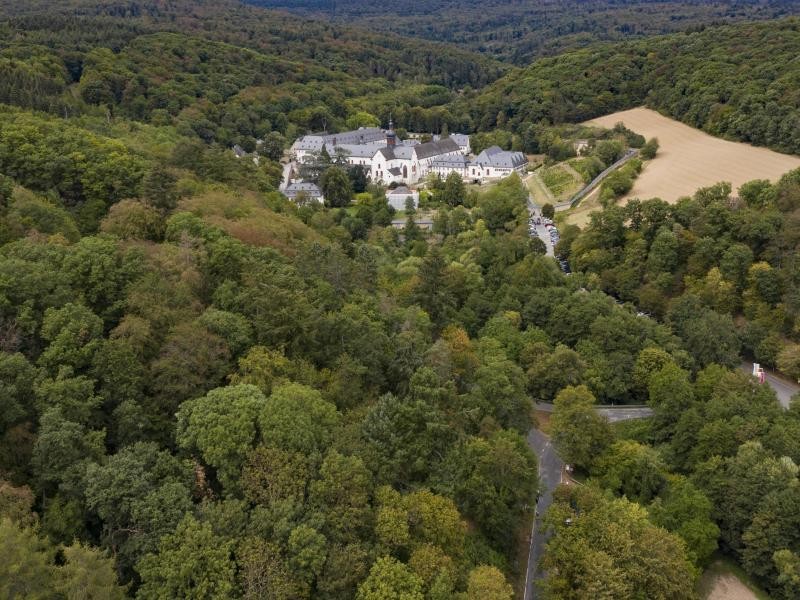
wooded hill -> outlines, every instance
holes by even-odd
[[[699,30],[705,26],[752,20],[771,19],[798,13],[798,4],[789,0],[754,1],[726,0],[711,3],[692,0],[594,0],[590,2],[578,0],[522,0],[514,2],[503,0],[429,0],[422,2],[403,0],[389,4],[359,0],[247,0],[252,4],[265,7],[284,9],[330,22],[352,23],[373,31],[390,31],[407,36],[447,42],[506,61],[524,66],[534,59],[590,45],[599,41],[621,40],[689,30]]]
[[[255,139],[273,131],[283,136],[282,143],[305,131],[344,128],[347,117],[365,110],[386,120],[390,111],[400,127],[437,132],[442,126],[467,127],[446,110],[457,87],[481,86],[497,78],[504,68],[482,57],[434,43],[420,43],[389,35],[373,35],[241,6],[236,2],[202,3],[184,2],[78,2],[53,8],[49,2],[5,3],[1,9],[13,17],[0,24],[0,101],[64,116],[87,114],[118,116],[195,131],[204,141],[252,148]]]
[[[322,600],[509,600],[526,563],[516,555],[538,487],[537,462],[526,443],[533,401],[556,401],[552,431],[560,452],[594,479],[573,497],[562,491],[549,518],[556,528],[569,517],[577,526],[558,530],[547,553],[549,598],[584,598],[613,583],[616,597],[691,598],[694,577],[719,545],[735,554],[778,598],[791,600],[799,567],[798,410],[781,411],[772,392],[734,369],[740,344],[772,357],[778,335],[794,335],[799,304],[795,294],[797,174],[774,186],[757,181],[742,192],[744,207],[711,189],[673,210],[653,201],[630,215],[609,209],[583,233],[565,229],[561,244],[572,252],[577,272],[567,278],[528,232],[527,189],[515,175],[478,191],[450,179],[425,200],[437,213],[430,236],[409,215],[402,230],[394,229],[384,191],[327,164],[324,180],[338,184],[336,206],[290,202],[276,191],[280,157],[294,135],[309,128],[358,126],[390,111],[409,129],[486,128],[485,145],[496,122],[515,129],[496,135],[514,145],[528,136],[519,91],[500,99],[505,80],[485,93],[457,89],[495,78],[497,64],[456,50],[357,32],[223,3],[113,2],[1,4],[12,17],[0,26],[0,340],[0,596],[57,599],[74,597]],[[639,428],[614,430],[593,411],[594,400],[653,404],[657,418]],[[538,137],[561,153],[567,128],[545,128],[555,101],[532,122]],[[550,100],[581,71],[553,70],[538,92]],[[616,302],[606,291],[651,304],[652,320]],[[257,147],[261,162],[235,158],[229,144]],[[621,140],[599,140],[595,154],[622,152]],[[674,307],[651,301],[659,292],[680,297]],[[422,47],[431,52],[402,66],[399,58]],[[740,332],[732,316],[740,307],[751,326]]]
[[[514,71],[479,93],[463,106],[471,112],[475,128],[485,130],[495,127],[512,130],[520,135],[519,144],[528,148],[536,134],[532,125],[541,122],[575,122],[644,104],[714,135],[765,146],[784,152],[800,154],[800,62],[800,19],[789,18],[768,23],[743,24],[652,38],[640,41],[601,45],[537,61],[521,71]]]

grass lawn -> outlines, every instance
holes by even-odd
[[[709,566],[699,579],[696,589],[701,600],[770,600],[770,596],[760,589],[735,561],[717,552]]]
[[[540,169],[538,173],[542,181],[551,192],[557,201],[563,201],[568,199],[583,186],[583,182],[579,180],[572,174],[560,165],[556,165],[551,167]]]
[[[544,184],[539,175],[539,170],[527,177],[526,182],[534,202],[541,206],[547,203],[554,203],[555,199],[549,189]]]
[[[541,431],[546,435],[550,436],[551,432],[551,426],[550,421],[551,413],[544,411],[535,411],[533,412],[535,427]]]

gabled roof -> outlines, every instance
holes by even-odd
[[[418,159],[428,158],[439,155],[447,154],[455,152],[460,152],[460,146],[453,140],[447,137],[447,139],[420,144],[414,147],[415,152]]]
[[[318,198],[322,196],[320,188],[316,185],[310,182],[295,182],[288,185],[284,191],[284,194],[289,198],[294,198],[299,192],[303,192],[308,196],[312,198]]]
[[[528,162],[526,156],[520,152],[504,151],[498,146],[493,146],[481,152],[476,158],[474,162],[479,165],[484,166],[489,166],[497,168],[516,168],[525,164]]]
[[[430,165],[434,168],[465,168],[468,164],[468,159],[462,153],[454,156],[449,156],[434,160]]]
[[[404,186],[399,186],[394,189],[389,191],[386,196],[410,196],[415,194],[415,192],[412,192],[408,187]]]
[[[379,143],[372,143],[368,144],[340,144],[332,147],[329,153],[334,154],[339,148],[344,152],[346,156],[362,158],[372,158],[378,150],[383,146]]]
[[[385,140],[386,134],[382,129],[375,127],[371,127],[331,134],[326,133],[310,134],[302,137],[295,141],[292,147],[295,150],[320,151],[324,145],[343,145],[356,144],[360,145],[373,143]]]
[[[395,147],[384,146],[378,150],[386,160],[402,159],[409,160],[413,157],[413,151],[420,146],[393,146]]]

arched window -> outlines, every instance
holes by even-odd
[[[406,178],[408,177],[407,166],[404,165],[403,168],[403,177]]]

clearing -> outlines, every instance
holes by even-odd
[[[568,200],[578,191],[583,187],[582,177],[571,167],[567,168],[566,163],[560,163],[551,167],[539,169],[536,173],[544,184],[552,194],[556,202],[563,202]]]
[[[653,137],[658,138],[660,147],[655,160],[648,162],[629,193],[622,200],[623,204],[629,198],[647,199],[657,197],[669,202],[674,202],[682,196],[691,196],[698,188],[710,186],[721,181],[731,182],[734,192],[744,183],[754,179],[767,179],[774,181],[787,172],[800,166],[800,157],[783,154],[743,143],[727,141],[717,138],[646,108],[636,108],[593,119],[587,123],[610,128],[622,121],[625,126],[649,139]]]
[[[715,559],[701,577],[696,589],[703,600],[769,600],[769,596],[755,586],[744,573],[741,568],[725,557]]]

